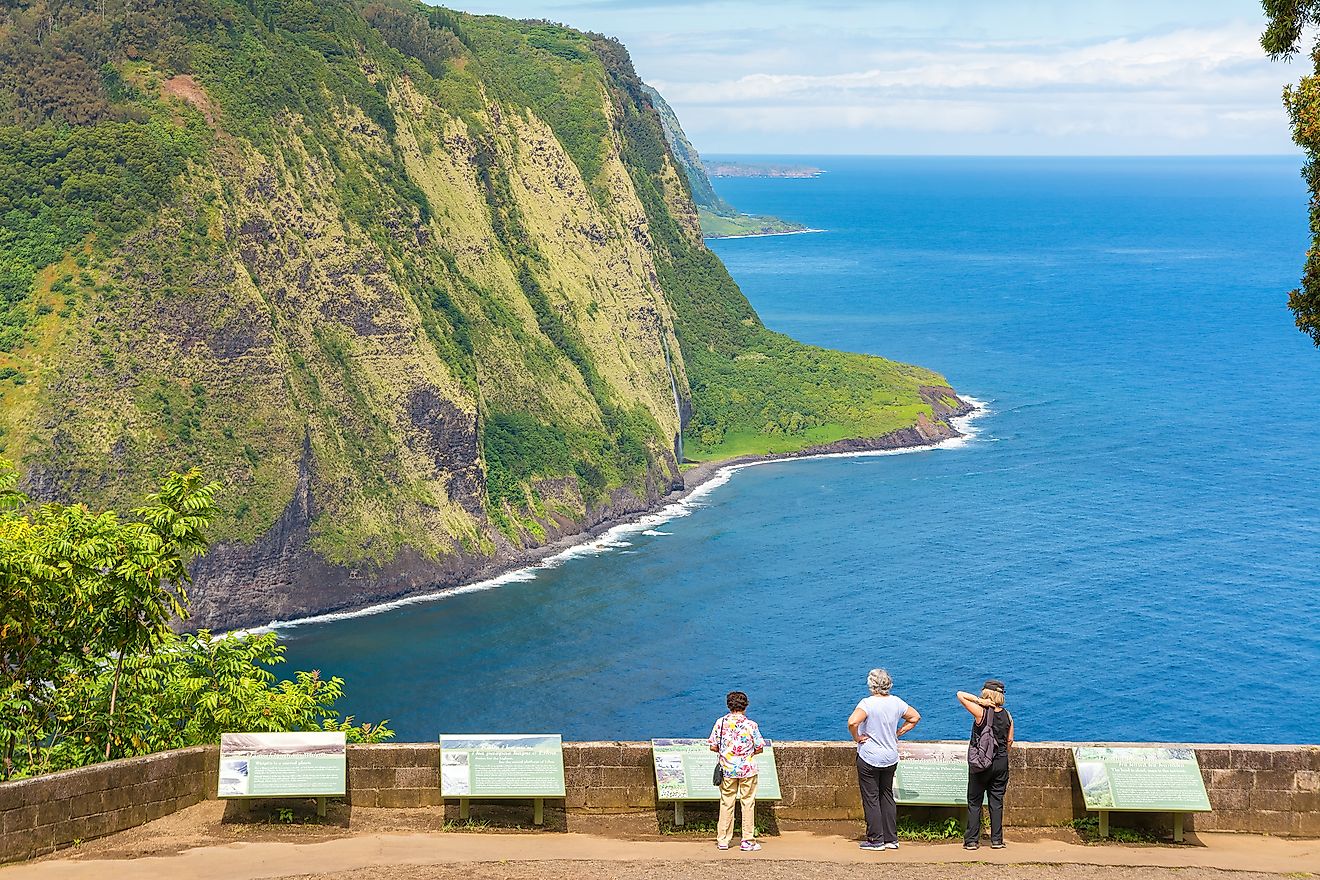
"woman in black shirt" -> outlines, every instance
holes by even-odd
[[[992,725],[995,742],[995,755],[990,767],[980,771],[969,770],[967,801],[968,805],[968,820],[963,847],[971,851],[979,848],[983,798],[988,800],[991,828],[990,840],[992,848],[1004,848],[1002,824],[1004,798],[1009,778],[1009,750],[1014,740],[1013,718],[1004,706],[1005,690],[1003,682],[991,679],[985,682],[980,696],[959,691],[956,698],[974,718],[973,738],[987,711],[993,712]]]

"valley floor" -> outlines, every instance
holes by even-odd
[[[269,825],[265,814],[246,813],[240,804],[208,801],[131,831],[96,840],[34,862],[0,868],[0,880],[86,880],[121,877],[142,880],[516,880],[607,880],[614,878],[693,880],[824,880],[828,878],[902,878],[906,880],[960,880],[973,876],[1019,880],[1251,880],[1320,876],[1320,841],[1231,834],[1189,834],[1185,845],[1086,844],[1070,829],[1010,829],[1008,849],[966,853],[958,842],[904,843],[898,852],[868,853],[856,848],[857,823],[779,821],[777,833],[762,838],[764,849],[757,854],[717,853],[709,837],[697,834],[663,835],[657,832],[657,815],[583,816],[547,812],[549,830],[531,831],[496,825],[478,831],[440,831],[447,817],[441,808],[394,810],[334,806],[322,824]]]

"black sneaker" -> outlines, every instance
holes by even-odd
[[[991,842],[991,849],[1001,849],[1005,848],[1005,844],[1002,840],[998,842]]]
[[[973,851],[979,849],[979,842],[964,842],[964,849],[969,851]]]

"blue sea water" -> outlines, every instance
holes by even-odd
[[[362,720],[389,718],[402,740],[430,740],[441,732],[546,731],[581,740],[705,734],[730,688],[745,689],[768,737],[839,739],[871,666],[887,666],[901,695],[923,712],[918,738],[965,737],[969,721],[952,696],[992,675],[1006,680],[1020,739],[1317,742],[1314,708],[1320,701],[1320,353],[1294,328],[1284,303],[1307,246],[1305,193],[1295,158],[1021,159],[823,157],[803,160],[828,170],[817,180],[717,180],[719,192],[743,210],[799,220],[825,233],[712,243],[768,325],[808,342],[921,363],[988,405],[974,439],[960,447],[894,456],[808,460],[742,469],[682,515],[516,581],[369,616],[287,628],[290,668],[319,668],[349,681],[344,704]]]

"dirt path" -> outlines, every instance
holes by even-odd
[[[1282,875],[1272,874],[1226,872],[1210,869],[1117,868],[1104,866],[1050,865],[1005,866],[875,865],[850,866],[783,861],[763,862],[751,866],[692,862],[552,862],[381,867],[328,874],[305,875],[295,880],[869,880],[1077,880],[1267,880],[1277,880]]]
[[[0,868],[0,880],[98,880],[123,877],[138,880],[408,880],[604,880],[608,878],[673,878],[677,880],[802,880],[867,877],[913,880],[965,880],[970,877],[1018,880],[1242,880],[1320,875],[1320,841],[1225,834],[1190,835],[1185,845],[1088,845],[1069,829],[1013,830],[1008,849],[965,852],[957,842],[905,843],[897,852],[871,853],[857,849],[854,823],[780,822],[780,833],[764,838],[761,853],[718,852],[705,835],[659,835],[654,816],[572,817],[572,831],[440,831],[444,814],[437,809],[401,810],[354,809],[319,825],[273,825],[252,821],[235,808],[212,800],[125,833],[86,843],[36,862]]]

